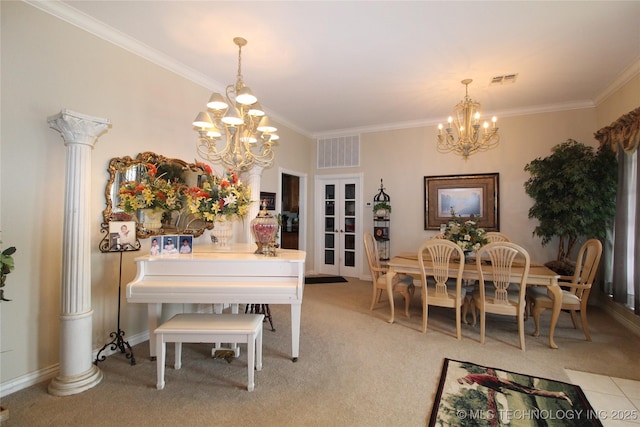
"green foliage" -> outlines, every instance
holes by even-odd
[[[439,414],[438,419],[441,425],[467,427],[487,427],[491,426],[491,420],[480,417],[460,417],[460,413],[469,414],[475,413],[479,410],[484,411],[490,407],[488,399],[486,394],[476,389],[464,388],[459,393],[450,395],[445,398],[446,405],[442,409],[442,415]]]
[[[606,230],[611,226],[615,212],[615,201],[617,181],[617,161],[614,153],[607,147],[602,147],[595,152],[593,148],[571,139],[554,147],[551,155],[545,158],[537,158],[525,166],[524,170],[530,173],[531,177],[524,185],[526,193],[536,201],[530,209],[528,217],[538,219],[539,223],[532,233],[541,238],[544,246],[555,236],[560,237],[557,260],[562,260],[568,257],[578,238],[585,236],[591,238],[605,238]]]
[[[374,214],[377,210],[382,209],[384,209],[388,211],[390,214],[391,210],[391,206],[388,203],[384,202],[379,202],[374,205],[373,210]]]
[[[3,250],[0,254],[0,301],[11,301],[4,297],[4,289],[2,289],[5,285],[6,277],[15,267],[13,255],[16,251],[16,248],[12,246]],[[0,244],[2,243],[0,240]]]

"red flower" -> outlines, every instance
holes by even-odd
[[[230,168],[229,171],[230,171],[230,175],[232,179],[233,184],[237,184],[238,182],[238,178],[234,170]]]
[[[229,181],[225,179],[220,182],[220,186],[223,188],[228,187],[231,185]]]
[[[155,165],[150,163],[148,163],[147,166],[147,171],[150,177],[154,177],[157,173],[157,169]]]
[[[211,175],[212,173],[212,168],[208,165],[202,162],[196,162],[195,165],[200,168],[204,170],[208,175]]]

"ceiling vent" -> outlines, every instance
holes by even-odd
[[[519,74],[515,73],[513,74],[508,74],[504,75],[496,76],[491,79],[491,81],[490,85],[500,85],[504,84],[515,83]]]

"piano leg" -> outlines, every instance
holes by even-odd
[[[291,311],[292,345],[292,361],[297,362],[299,354],[299,342],[300,332],[301,310],[301,304],[291,304]]]
[[[156,337],[154,331],[159,325],[159,320],[161,315],[162,309],[162,303],[149,303],[148,306],[149,337],[150,355],[150,360],[155,362],[156,358]]]

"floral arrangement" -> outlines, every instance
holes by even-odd
[[[476,219],[472,216],[466,220],[456,214],[452,208],[451,212],[452,218],[448,223],[444,233],[444,238],[453,242],[460,246],[464,252],[469,252],[476,251],[488,243],[488,239],[486,237],[486,231],[478,226]]]
[[[183,205],[182,201],[183,195],[184,185],[178,182],[169,181],[157,175],[157,167],[149,162],[146,166],[148,178],[138,181],[126,181],[121,185],[119,190],[120,202],[119,207],[127,213],[134,213],[140,209],[153,209],[167,211],[180,210]]]
[[[215,221],[219,222],[232,219],[236,216],[243,217],[247,215],[251,201],[250,198],[250,188],[241,182],[233,169],[229,169],[223,176],[218,176],[212,173],[210,167],[204,165],[203,169],[205,170],[204,180],[201,187],[192,187],[185,191],[186,198],[186,202],[189,212],[202,219],[211,222]]]

